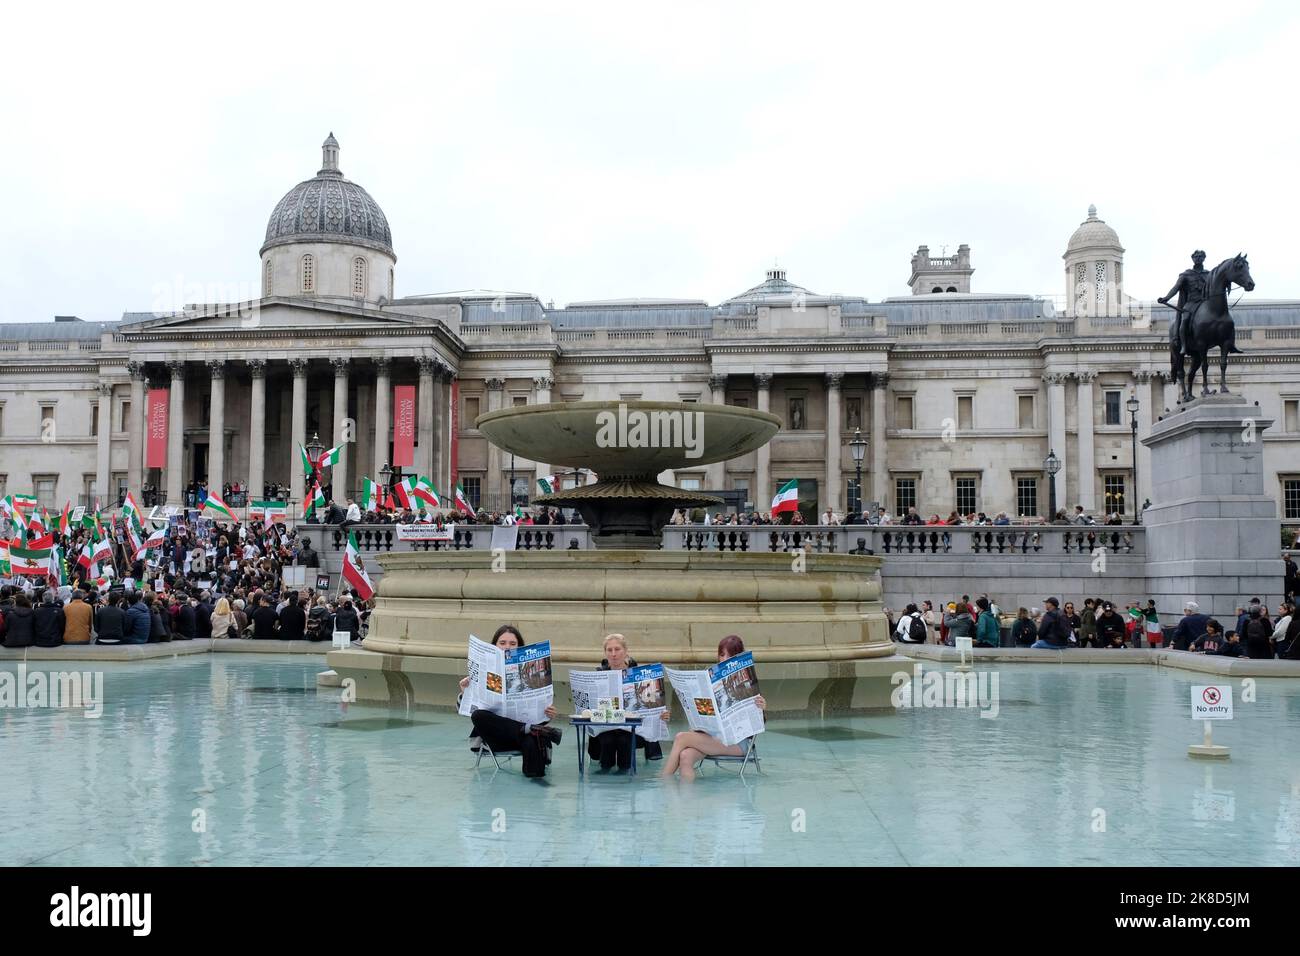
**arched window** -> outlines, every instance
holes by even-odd
[[[272,260],[268,257],[265,262],[264,267],[264,278],[263,295],[268,296],[272,295],[273,289],[273,279]]]
[[[356,257],[353,262],[352,277],[352,293],[354,297],[363,298],[367,295],[367,262],[365,258],[361,257]]]
[[[314,257],[310,254],[306,254],[302,256],[301,265],[301,289],[303,293],[310,293],[314,292]]]
[[[948,287],[946,291],[950,293],[955,293],[958,291],[956,287]]]
[[[937,286],[932,289],[932,294],[942,293],[943,289]]]

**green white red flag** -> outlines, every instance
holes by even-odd
[[[772,515],[789,512],[793,513],[798,510],[798,479],[791,479],[778,490],[772,501],[770,510]]]
[[[363,510],[372,511],[378,510],[380,506],[380,496],[382,492],[379,486],[373,481],[367,477],[363,477],[362,481],[361,502],[361,506]]]
[[[11,545],[9,552],[10,556],[11,574],[33,577],[44,577],[49,574],[51,547],[36,548]]]
[[[342,571],[343,578],[358,594],[363,601],[369,600],[374,594],[374,587],[362,563],[354,533],[349,530]]]
[[[468,500],[461,485],[458,483],[455,489],[455,509],[463,513],[470,514],[475,514],[475,509]]]
[[[203,505],[201,512],[212,511],[233,521],[238,521],[231,510],[221,498],[214,494],[209,493]]]

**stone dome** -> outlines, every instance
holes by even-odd
[[[1075,251],[1086,249],[1106,248],[1124,252],[1115,230],[1098,218],[1095,205],[1089,205],[1088,210],[1088,218],[1080,224],[1071,236],[1064,257],[1068,257]]]
[[[338,167],[339,144],[331,133],[322,146],[323,165],[315,177],[298,184],[279,201],[269,220],[261,254],[274,247],[299,242],[337,242],[376,249],[395,259],[388,222],[382,210],[363,187],[343,177]]]

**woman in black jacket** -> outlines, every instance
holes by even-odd
[[[13,606],[5,610],[5,621],[6,625],[3,646],[7,648],[32,647],[34,635],[34,616],[30,601],[26,594],[18,593],[14,598]]]
[[[173,639],[169,626],[169,617],[163,610],[161,600],[155,595],[151,595],[148,602],[148,607],[150,623],[149,643],[169,642]]]
[[[1021,607],[1018,611],[1018,616],[1011,628],[1011,635],[1013,646],[1018,647],[1030,647],[1037,641],[1037,627],[1030,615],[1028,609]]]
[[[632,746],[645,747],[647,761],[662,759],[662,750],[660,742],[644,740],[633,731],[610,729],[588,738],[588,754],[592,760],[599,760],[603,771],[612,769],[616,762],[620,771],[630,768]],[[637,662],[628,655],[626,639],[620,634],[611,634],[605,637],[604,648],[605,657],[601,662],[599,670],[624,670],[638,666]]]
[[[103,604],[96,609],[94,617],[94,624],[97,637],[96,644],[122,644],[124,614],[119,605],[120,595],[110,592]]]

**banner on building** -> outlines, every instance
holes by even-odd
[[[165,388],[148,389],[147,400],[147,437],[146,468],[164,468],[167,464],[168,424],[169,389]]]
[[[408,385],[394,386],[393,413],[393,454],[391,465],[405,468],[414,466],[414,446],[417,423],[417,408],[416,386]]]

